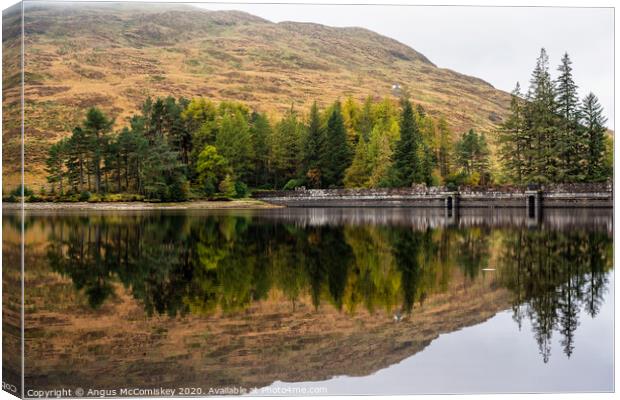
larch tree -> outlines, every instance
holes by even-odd
[[[249,177],[251,166],[250,161],[253,157],[252,141],[248,122],[244,114],[239,110],[233,110],[224,114],[221,119],[220,125],[215,138],[215,145],[218,150],[230,164],[237,179],[245,180]]]
[[[371,168],[368,158],[368,151],[366,141],[361,136],[356,146],[356,150],[351,164],[345,173],[344,181],[345,187],[356,188],[360,188],[367,187],[369,178],[370,178]]]

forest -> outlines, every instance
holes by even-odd
[[[147,98],[140,109],[121,130],[114,131],[115,122],[96,107],[89,109],[81,125],[74,128],[72,134],[51,146],[46,161],[48,188],[42,193],[65,199],[84,200],[141,199],[156,201],[181,201],[194,198],[217,197],[235,198],[247,196],[251,190],[291,190],[297,188],[339,188],[409,187],[415,184],[452,187],[559,182],[585,182],[604,181],[611,176],[613,160],[612,142],[606,128],[602,109],[594,93],[579,100],[568,53],[562,58],[557,79],[551,78],[547,53],[542,48],[526,94],[522,94],[518,83],[512,95],[510,114],[495,132],[477,132],[472,129],[455,137],[443,117],[432,116],[422,106],[411,101],[405,90],[400,99],[368,97],[361,103],[350,97],[336,101],[321,110],[316,101],[309,110],[298,110],[293,106],[279,118],[253,110],[242,103],[233,101],[215,102],[205,98]]]

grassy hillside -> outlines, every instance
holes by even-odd
[[[414,102],[422,104],[431,115],[444,115],[456,134],[472,127],[488,132],[504,117],[509,103],[509,95],[496,89],[482,80],[437,67],[423,55],[401,43],[362,28],[334,28],[316,24],[291,22],[275,23],[241,12],[214,12],[183,5],[112,4],[34,5],[27,7],[25,15],[25,49],[26,185],[38,186],[45,181],[44,164],[45,152],[49,144],[69,134],[72,127],[82,119],[86,108],[96,105],[115,117],[119,126],[136,110],[147,95],[203,96],[218,100],[240,100],[258,110],[278,115],[293,105],[305,112],[313,100],[323,105],[349,95],[361,100],[367,96],[394,97],[391,86],[396,83],[408,89]],[[5,180],[4,191],[16,185],[19,171],[19,124],[7,124],[4,133]],[[3,108],[7,114],[19,107],[19,75],[9,72],[5,61]],[[4,49],[15,48],[18,30],[5,29]]]

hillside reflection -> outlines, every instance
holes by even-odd
[[[301,296],[310,296],[315,311],[329,305],[346,314],[354,314],[361,307],[370,312],[380,311],[396,321],[409,318],[429,296],[447,291],[455,268],[468,280],[493,278],[493,285],[510,290],[515,323],[520,327],[524,317],[531,321],[542,358],[549,361],[552,332],[561,334],[564,353],[570,357],[574,349],[574,335],[579,325],[578,316],[581,309],[596,317],[608,283],[608,272],[612,267],[612,237],[603,214],[594,216],[554,215],[532,226],[518,214],[466,215],[451,221],[428,212],[416,213],[397,210],[283,210],[256,214],[248,213],[195,214],[163,213],[29,216],[26,227],[39,225],[45,229],[45,261],[53,271],[71,279],[76,290],[86,295],[90,307],[97,309],[115,296],[115,283],[120,282],[142,306],[148,315],[212,315],[217,312],[232,313],[242,311],[277,289],[295,307]],[[4,225],[12,225],[12,217],[5,217]]]

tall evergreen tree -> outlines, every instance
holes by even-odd
[[[143,163],[143,168],[141,172],[144,186],[144,193],[147,197],[164,201],[176,201],[185,200],[187,196],[186,180],[183,167],[179,159],[177,152],[170,148],[166,140],[156,136]]]
[[[102,158],[104,154],[106,144],[108,139],[108,134],[113,126],[114,121],[107,118],[103,112],[95,107],[88,109],[86,117],[82,125],[89,138],[89,144],[95,179],[95,192],[101,193],[102,173]]]
[[[567,53],[565,53],[562,58],[560,66],[558,67],[559,75],[556,81],[556,97],[555,102],[557,113],[560,117],[558,124],[558,136],[556,144],[555,152],[558,158],[558,180],[563,181],[574,181],[581,171],[581,167],[577,158],[579,153],[583,147],[583,143],[579,121],[579,101],[577,93],[577,86],[574,81],[572,75],[572,63]]]
[[[607,120],[602,113],[603,111],[598,99],[593,93],[589,93],[583,100],[581,108],[582,123],[587,141],[585,154],[582,156],[586,161],[587,180],[592,181],[598,181],[608,178],[608,172],[605,166],[605,139],[606,131],[605,124]]]
[[[435,160],[433,152],[427,144],[423,143],[421,147],[421,155],[420,157],[421,161],[420,172],[420,176],[421,182],[429,186],[433,185],[433,178],[432,174],[435,166]]]
[[[315,101],[310,110],[307,131],[303,138],[302,149],[302,156],[301,165],[302,173],[308,182],[309,186],[317,188],[321,186],[321,151],[325,142],[324,131],[321,122],[317,104]]]
[[[342,186],[345,172],[351,161],[351,153],[347,141],[347,135],[341,111],[340,101],[337,101],[333,106],[329,115],[326,127],[326,136],[322,152],[322,179],[323,185],[327,187],[334,186]]]
[[[453,145],[451,139],[451,134],[446,121],[443,117],[439,119],[438,128],[438,134],[439,138],[438,143],[437,160],[440,174],[443,179],[447,178],[451,172],[451,157],[453,149]]]
[[[480,184],[484,185],[489,183],[489,154],[490,154],[486,140],[483,134],[477,134],[472,128],[468,132],[464,133],[460,140],[456,144],[455,148],[457,163],[469,180],[468,183],[476,185]]]
[[[67,146],[67,158],[68,178],[70,183],[73,188],[81,192],[86,189],[86,185],[88,170],[89,158],[88,160],[89,148],[88,138],[84,130],[80,127],[75,127],[68,141]]]
[[[251,117],[250,133],[254,157],[252,161],[253,176],[252,179],[254,186],[259,186],[269,181],[269,170],[270,150],[269,143],[273,134],[271,126],[267,117],[265,114],[254,112]]]
[[[393,164],[392,185],[402,187],[406,187],[411,186],[414,182],[418,183],[421,182],[421,164],[418,155],[418,147],[420,146],[421,138],[413,110],[412,106],[409,100],[403,100],[402,111],[400,123],[400,138],[396,145]]]
[[[532,153],[530,148],[531,144],[529,138],[525,125],[525,106],[519,83],[517,82],[516,86],[511,95],[510,114],[500,127],[499,132],[499,154],[503,169],[510,181],[517,183],[523,183],[531,169],[529,166]]]
[[[51,193],[56,193],[56,189],[57,187],[60,195],[64,194],[64,190],[65,188],[63,184],[66,176],[65,166],[67,149],[67,139],[63,139],[50,146],[46,163],[47,181],[51,184]]]
[[[531,160],[531,168],[526,179],[538,183],[555,180],[557,176],[557,158],[555,154],[557,147],[557,123],[554,86],[549,71],[549,62],[546,50],[542,48],[530,81],[530,86],[527,96],[527,118],[526,122],[532,144],[526,156]]]
[[[272,174],[274,181],[274,185],[277,189],[283,187],[289,180],[297,177],[300,170],[300,161],[301,157],[300,152],[303,125],[299,122],[296,111],[291,107],[291,108],[275,127],[275,131],[270,145],[272,158],[271,164],[272,168]]]

